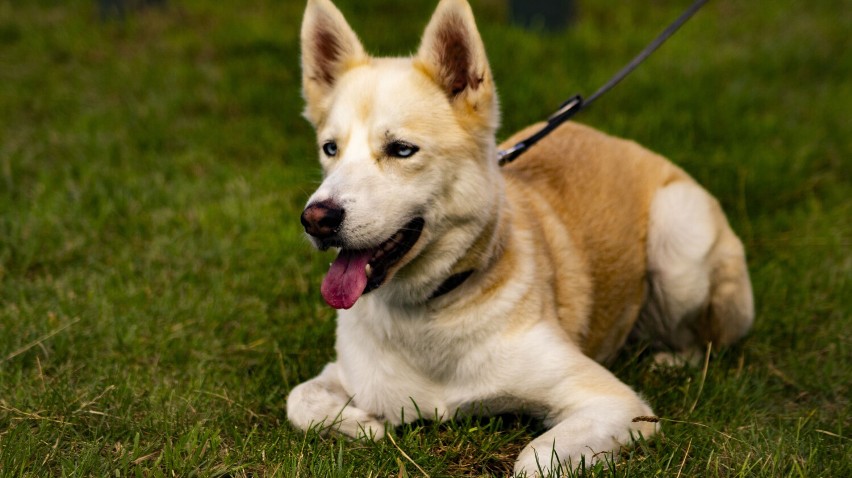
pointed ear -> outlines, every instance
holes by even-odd
[[[365,62],[368,58],[359,40],[338,9],[328,0],[308,0],[301,31],[302,69],[302,81],[303,93],[307,103],[305,116],[316,125],[322,115],[324,100],[343,73],[354,66]]]
[[[496,100],[493,83],[482,40],[476,26],[472,11],[466,0],[441,0],[426,29],[415,60],[432,78],[445,93],[456,107],[461,103],[471,106],[482,115],[496,115]]]

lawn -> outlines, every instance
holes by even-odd
[[[286,420],[286,393],[333,358],[334,313],[320,298],[319,283],[332,256],[310,249],[297,216],[320,177],[312,129],[301,116],[298,32],[303,2],[171,0],[166,7],[130,10],[124,19],[101,19],[95,1],[0,1],[0,476],[501,476],[542,424],[523,416],[417,423],[391,430],[390,439],[377,443],[323,437],[293,429]],[[643,392],[662,419],[662,435],[629,451],[610,470],[591,470],[595,476],[852,476],[852,14],[847,1],[718,0],[711,3],[640,69],[576,120],[641,143],[680,164],[719,197],[747,248],[757,307],[755,330],[741,344],[713,355],[706,368],[657,370],[639,343],[627,349],[612,367],[619,377]],[[503,106],[501,137],[548,114],[573,93],[590,94],[684,8],[689,1],[620,2],[613,0],[580,1],[575,25],[557,34],[511,27],[504,0],[472,1],[491,59]],[[338,3],[371,52],[404,55],[414,50],[435,1],[342,0]]]

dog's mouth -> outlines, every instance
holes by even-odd
[[[423,218],[418,217],[412,220],[385,241],[375,247],[357,250],[342,248],[338,256],[332,264],[322,283],[321,292],[326,302],[336,309],[350,309],[362,295],[379,287],[385,282],[390,268],[399,262],[413,247],[421,235],[425,222]]]

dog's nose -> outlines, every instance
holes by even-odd
[[[344,219],[345,210],[332,201],[322,201],[308,206],[301,215],[301,222],[308,234],[319,239],[325,239],[335,235],[338,231]]]

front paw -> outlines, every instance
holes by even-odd
[[[549,444],[534,442],[525,447],[518,457],[514,466],[513,477],[536,478],[543,476],[559,476],[577,470],[581,464],[581,460],[585,460],[586,465],[590,465],[590,461],[579,455],[575,456],[563,456],[554,451],[552,442]]]
[[[335,431],[356,439],[381,440],[385,435],[385,428],[384,423],[374,416],[362,410],[349,406],[343,412],[335,425],[332,429]]]
[[[385,428],[383,422],[377,418],[359,409],[347,405],[335,415],[319,416],[322,414],[301,413],[295,410],[290,411],[288,417],[292,424],[305,431],[312,430],[324,435],[338,433],[354,439],[381,440],[385,434]]]
[[[380,418],[351,404],[352,399],[343,392],[341,387],[327,378],[329,374],[325,375],[299,385],[292,390],[287,400],[287,410],[288,418],[293,425],[303,430],[314,430],[322,434],[337,432],[353,438],[366,438],[376,440],[383,438],[385,431],[384,425]]]
[[[541,476],[541,472],[551,467],[545,465],[551,461],[548,458],[550,454],[538,454],[528,446],[520,454],[515,464],[512,477],[517,478],[531,478]]]
[[[601,461],[607,462],[612,460],[614,452],[619,449],[618,444],[614,442],[604,447],[582,446],[580,440],[569,445],[565,443],[568,439],[557,440],[553,433],[547,433],[534,440],[522,450],[515,464],[515,468],[513,476],[530,478],[544,476],[571,476],[579,470],[587,470],[592,466]]]

